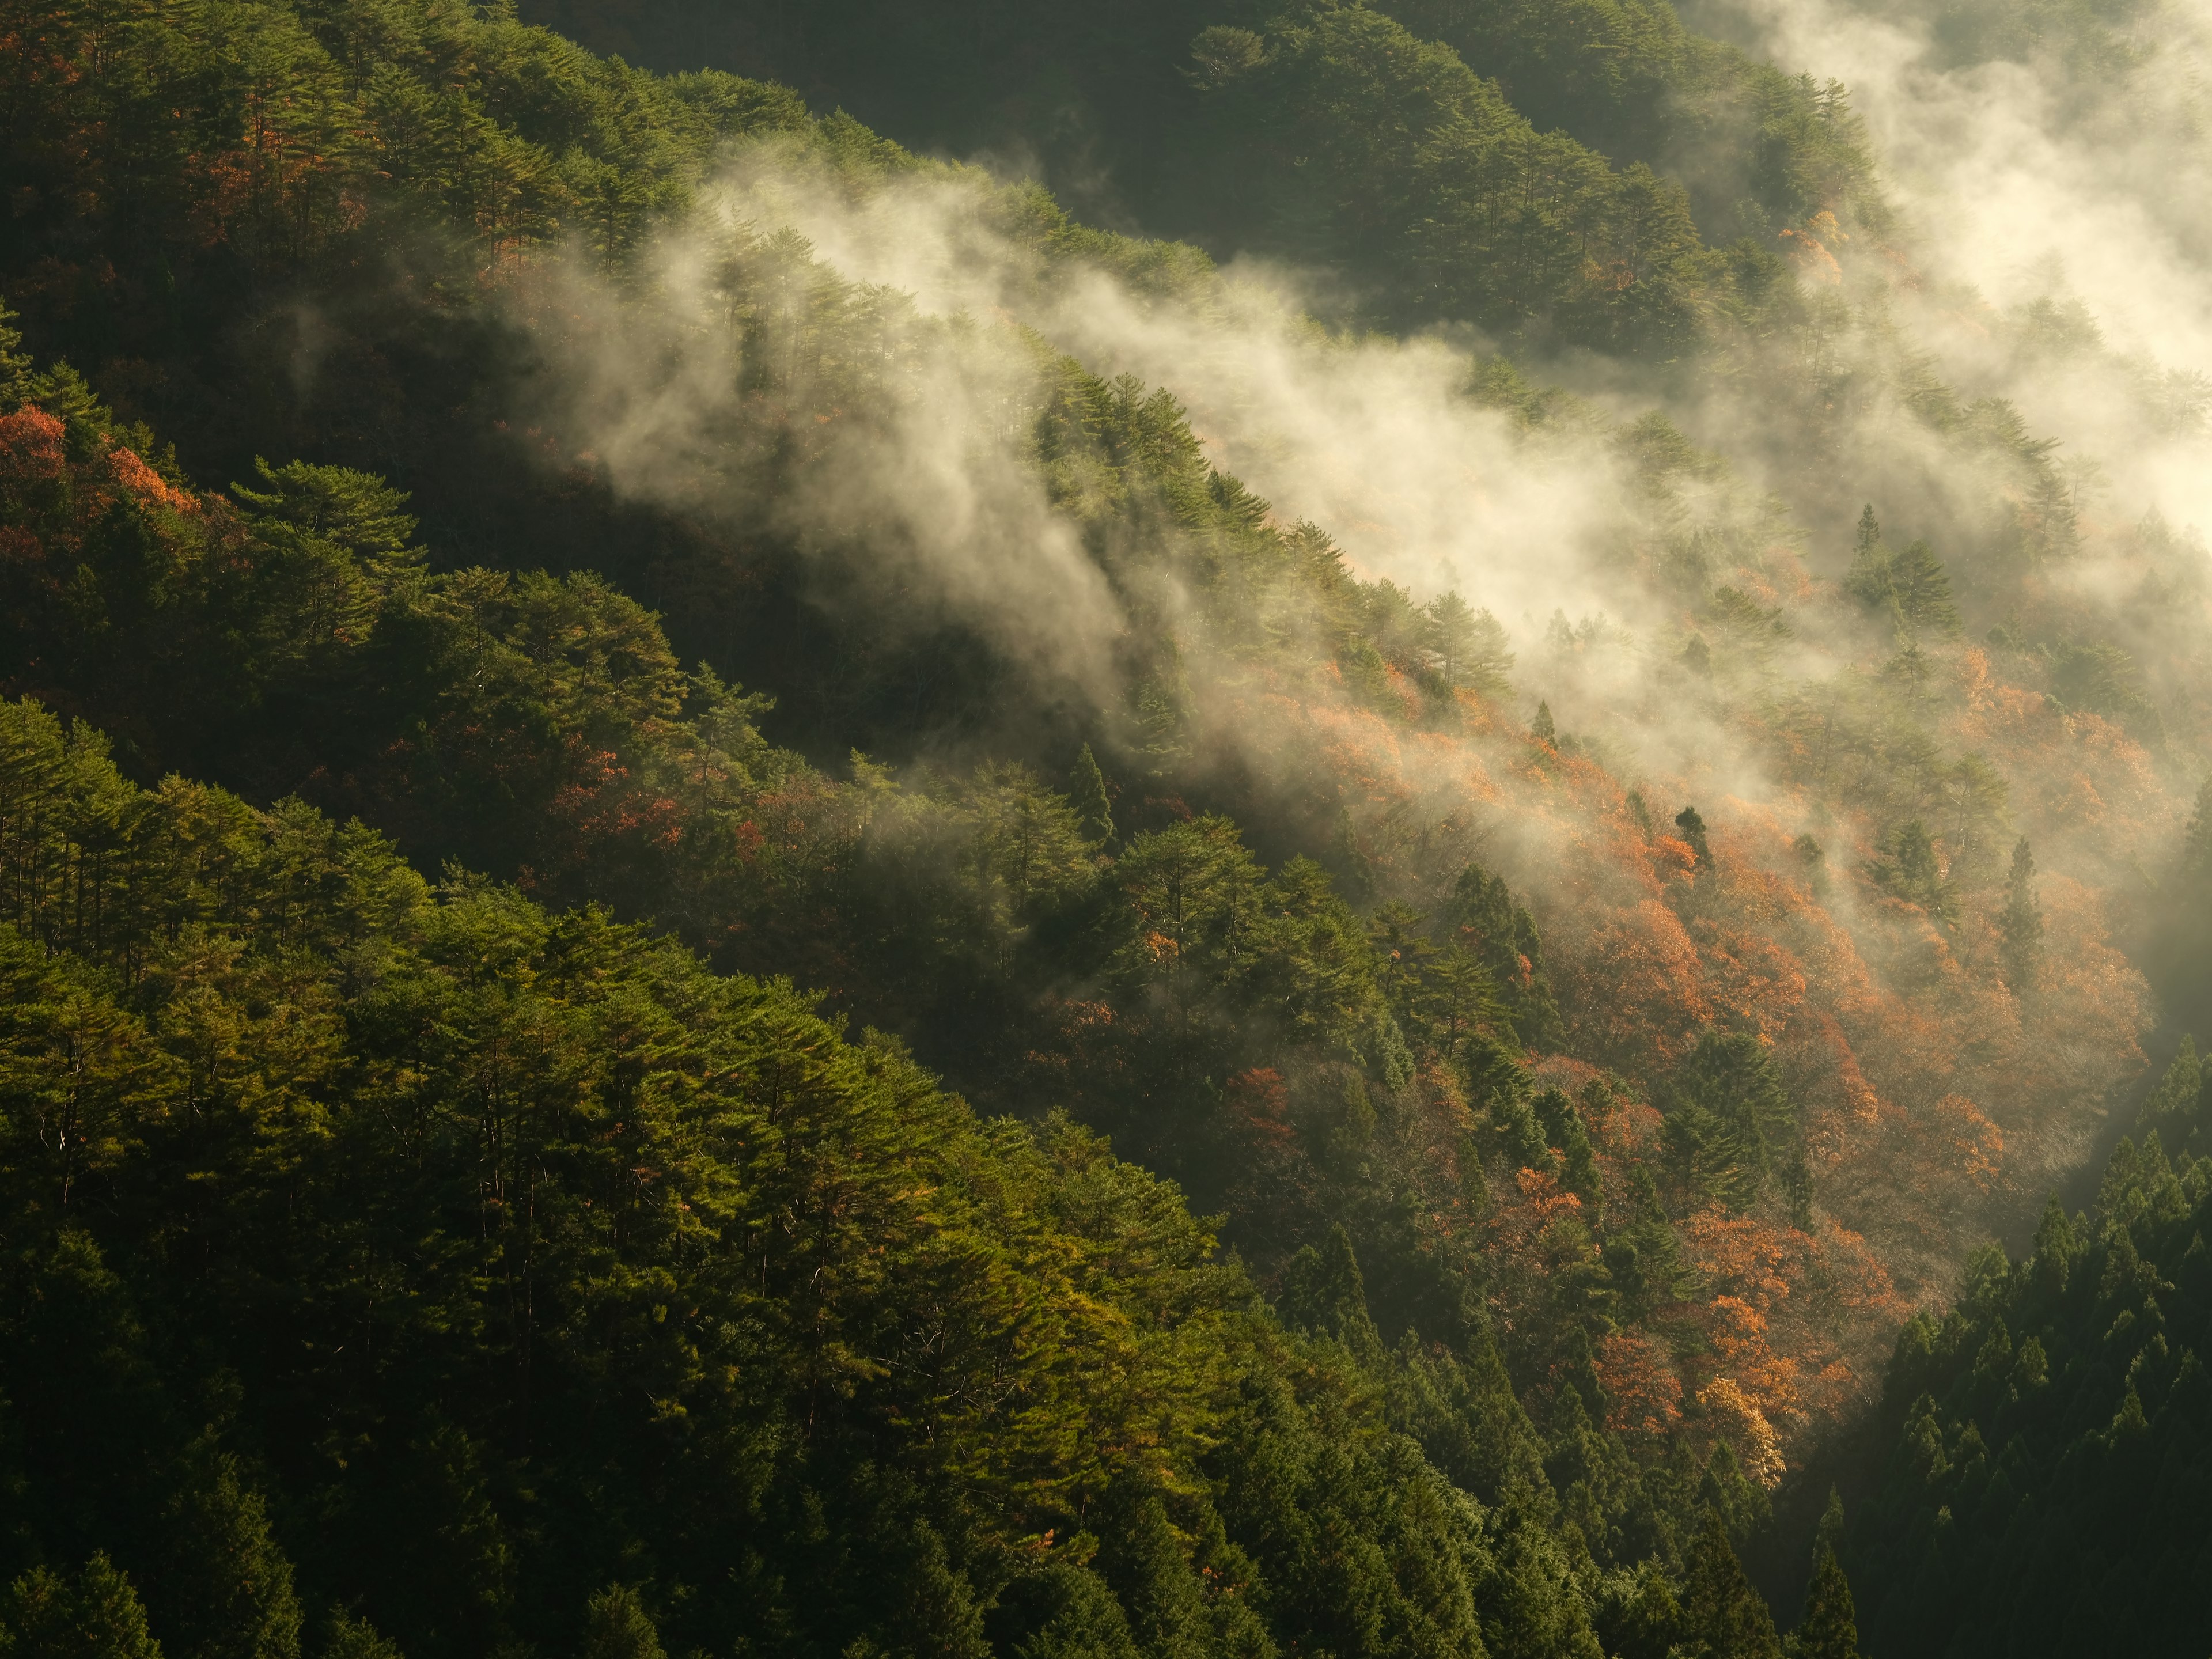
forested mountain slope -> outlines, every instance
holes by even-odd
[[[1803,1654],[1853,1651],[1848,1565],[1881,1647],[1929,1639],[1905,1488],[1805,1547],[1829,1468],[1867,1410],[1925,1438],[1904,1383],[1977,1243],[2029,1218],[2144,1066],[2139,1039],[2203,988],[2206,580],[2194,532],[2117,506],[2004,396],[2007,373],[2080,374],[2118,431],[2189,443],[2203,399],[2049,302],[2003,313],[1921,270],[1841,89],[1789,77],[1649,8],[1358,7],[1073,15],[754,13],[763,62],[813,95],[908,40],[907,94],[969,120],[1025,65],[1080,65],[1131,223],[1212,249],[1090,229],[1041,189],[914,154],[765,80],[631,70],[493,9],[362,3],[5,11],[9,216],[0,237],[0,655],[8,870],[12,1640],[46,1652],[1107,1653],[1774,1653],[1751,1560]]]

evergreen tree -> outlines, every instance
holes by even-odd
[[[1959,631],[1960,616],[1951,596],[1949,578],[1926,541],[1916,540],[1888,562],[1887,573],[1891,599],[1900,617],[1909,628],[1951,635]]]
[[[186,1449],[184,1482],[166,1515],[167,1541],[157,1602],[170,1659],[295,1659],[301,1650],[301,1611],[294,1589],[293,1569],[270,1534],[264,1498],[246,1481],[239,1460],[204,1435]]]
[[[1957,921],[1958,902],[1954,884],[1946,881],[1933,839],[1921,822],[1916,818],[1894,826],[1876,842],[1876,855],[1866,866],[1866,873],[1877,887],[1926,911],[1931,919],[1948,926]],[[2014,866],[2019,869],[2021,854],[2015,853]]]
[[[2212,775],[2209,775],[2199,784],[2194,800],[2191,816],[2185,832],[2180,862],[2182,872],[2201,882],[2212,876]]]
[[[1109,790],[1089,744],[1084,744],[1072,770],[1068,793],[1069,804],[1079,817],[1085,838],[1096,844],[1111,843],[1115,832]]]
[[[162,1648],[149,1632],[145,1612],[129,1579],[101,1553],[95,1553],[72,1583],[43,1565],[17,1579],[0,1601],[0,1650],[10,1659],[161,1659]]]
[[[33,364],[30,356],[21,349],[22,340],[20,330],[15,325],[21,319],[0,300],[0,414],[14,410],[28,393]]]
[[[1770,1613],[1750,1583],[1731,1545],[1717,1509],[1708,1507],[1700,1529],[1686,1553],[1680,1607],[1681,1650],[1709,1659],[1779,1659],[1781,1650]]]
[[[1803,1618],[1786,1644],[1789,1659],[1858,1659],[1856,1620],[1850,1583],[1832,1547],[1824,1540],[1816,1547],[1814,1565]]]
[[[1538,742],[1548,746],[1555,744],[1557,738],[1556,723],[1547,702],[1540,701],[1531,726],[1531,735]]]
[[[1805,1149],[1802,1144],[1794,1148],[1780,1171],[1782,1189],[1788,1204],[1791,1224],[1802,1231],[1810,1231],[1814,1223],[1814,1179]]]
[[[1207,1659],[1211,1650],[1202,1583],[1188,1561],[1159,1496],[1149,1492],[1121,1494],[1106,1528],[1097,1571],[1113,1589],[1127,1619],[1128,1630],[1144,1659]]]
[[[399,1648],[379,1632],[368,1620],[335,1609],[329,1620],[321,1650],[321,1659],[404,1659]]]
[[[586,1607],[580,1659],[665,1659],[657,1628],[633,1587],[611,1583],[591,1597]]]
[[[2040,971],[2044,922],[2034,890],[2035,866],[2028,840],[2023,836],[2014,849],[2006,890],[2006,902],[1999,918],[2001,970],[2005,982],[2016,996],[2025,997],[2033,989]]]
[[[1508,687],[1508,676],[1515,660],[1503,627],[1488,611],[1474,611],[1456,592],[1448,592],[1431,602],[1425,611],[1425,647],[1434,660],[1436,672],[1447,687],[1468,686],[1490,697],[1502,694]]]
[[[1280,1308],[1285,1322],[1292,1326],[1334,1338],[1364,1357],[1379,1352],[1380,1341],[1369,1310],[1364,1280],[1349,1237],[1340,1224],[1331,1226],[1320,1249],[1307,1245],[1292,1258],[1285,1270]]]

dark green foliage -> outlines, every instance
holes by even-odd
[[[368,1621],[334,1610],[327,1626],[320,1650],[323,1659],[404,1659],[397,1646],[382,1637]]]
[[[2200,1062],[2191,1035],[2184,1035],[2173,1060],[2146,1097],[2137,1114],[2138,1131],[2158,1136],[2161,1143],[2202,1157],[2212,1143],[2212,1094],[2207,1093],[2208,1071]]]
[[[154,1583],[166,1652],[180,1659],[295,1659],[301,1650],[301,1612],[294,1590],[293,1569],[270,1534],[265,1500],[245,1480],[236,1455],[219,1450],[204,1436],[185,1449],[179,1488],[163,1519],[169,1542]]]
[[[2013,1263],[1992,1250],[1970,1267],[1958,1313],[1941,1326],[1924,1319],[1908,1326],[1893,1359],[1882,1413],[1892,1436],[1881,1493],[1852,1519],[1846,1551],[1869,1651],[1910,1656],[1957,1651],[1960,1643],[2026,1656],[2096,1650],[2179,1656],[2198,1651],[2208,1636],[2203,1602],[2192,1589],[2212,1568],[2212,1397],[2200,1352],[2212,1309],[2212,1273],[2205,1246],[2212,1163],[2169,1163],[2155,1133],[2112,1152],[2093,1214],[2070,1221],[2053,1200],[2027,1258]]]
[[[2033,990],[2041,966],[2044,922],[2034,890],[2034,863],[2029,842],[2024,836],[2014,849],[2006,889],[2006,902],[1998,919],[2002,941],[2000,962],[2006,985],[2018,996],[2026,996]]]
[[[1539,929],[1526,907],[1514,898],[1501,877],[1471,864],[1462,872],[1451,896],[1438,916],[1438,934],[1449,948],[1455,946],[1484,969],[1510,1024],[1510,1030],[1530,1047],[1543,1048],[1558,1042],[1563,1027],[1545,965]]]
[[[1825,1539],[1817,1546],[1813,1577],[1808,1592],[1803,1617],[1785,1644],[1789,1659],[1858,1659],[1856,1613],[1850,1584],[1830,1544]]]
[[[1111,842],[1115,833],[1109,791],[1089,744],[1084,744],[1069,777],[1068,804],[1079,818],[1086,836],[1097,843]]]
[[[13,1659],[160,1659],[164,1650],[148,1628],[146,1614],[129,1579],[102,1553],[95,1553],[72,1581],[41,1565],[15,1580],[0,1602],[0,1647]]]
[[[1709,870],[1712,863],[1712,856],[1707,838],[1706,825],[1692,804],[1685,806],[1674,820],[1680,838],[1692,853],[1692,878]]]
[[[1892,827],[1878,840],[1876,856],[1866,865],[1866,876],[1881,890],[1926,912],[1930,919],[1947,925],[1955,922],[1960,907],[1954,884],[1948,879],[1934,842],[1923,823],[1916,818]],[[2027,876],[2033,878],[2032,860],[2027,867]],[[2019,854],[2015,853],[2015,872],[2020,870]]]
[[[1683,1651],[1706,1656],[1708,1659],[1779,1659],[1782,1651],[1770,1613],[1753,1587],[1734,1551],[1717,1510],[1708,1508],[1703,1526],[1689,1548],[1680,1610],[1680,1646]]]
[[[581,1643],[578,1650],[581,1659],[665,1659],[656,1628],[634,1588],[611,1584],[591,1598],[585,1607]]]
[[[1731,283],[1726,268],[1705,258],[1682,189],[1638,161],[1619,171],[1562,132],[1539,133],[1449,47],[1418,38],[1389,16],[1363,7],[1316,3],[1263,21],[1256,31],[1216,25],[1192,44],[1196,80],[1210,100],[1206,216],[1215,233],[1296,257],[1337,263],[1378,286],[1398,317],[1459,316],[1506,328],[1540,324],[1574,339],[1664,353],[1679,349],[1694,333],[1698,307]]]
[[[1781,1169],[1786,1190],[1801,1164],[1791,1158],[1799,1135],[1796,1118],[1771,1054],[1754,1035],[1708,1030],[1668,1085],[1663,1139],[1674,1177],[1692,1203],[1720,1202],[1737,1211],[1751,1205],[1771,1172]],[[1804,1204],[1809,1215],[1809,1176],[1801,1182]]]

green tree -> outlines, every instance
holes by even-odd
[[[634,1588],[618,1583],[608,1585],[591,1597],[586,1607],[581,1642],[579,1648],[580,1659],[665,1659],[657,1628]]]
[[[145,1612],[128,1577],[102,1553],[95,1553],[72,1582],[41,1565],[15,1581],[0,1603],[0,1649],[12,1659],[160,1659],[163,1650],[149,1632]]]
[[[1468,685],[1486,696],[1497,696],[1507,690],[1510,672],[1515,660],[1503,627],[1488,611],[1474,611],[1456,592],[1448,592],[1431,602],[1425,611],[1425,647],[1434,661],[1437,673],[1447,687]]]
[[[1779,1659],[1781,1650],[1771,1613],[1749,1581],[1730,1543],[1717,1510],[1709,1507],[1698,1532],[1686,1553],[1680,1626],[1684,1653],[1704,1656],[1704,1659]]]
[[[1869,878],[1879,889],[1924,910],[1931,919],[1948,926],[1956,921],[1959,902],[1954,884],[1946,880],[1934,841],[1921,821],[1914,818],[1893,826],[1876,841],[1876,854],[1865,867]],[[2014,852],[2014,872],[2021,870],[2021,851]]]
[[[1916,539],[1888,562],[1887,573],[1890,597],[1900,617],[1910,628],[1955,635],[1960,627],[1959,611],[1952,599],[1949,578],[1926,541]]]
[[[404,1659],[398,1646],[382,1635],[367,1619],[350,1615],[342,1610],[333,1610],[326,1627],[321,1651],[322,1659]]]
[[[2034,988],[2040,972],[2044,921],[2035,893],[2035,866],[2028,839],[2022,837],[2014,849],[2006,889],[2006,902],[1999,917],[2001,970],[2005,984],[2018,996],[2026,997]]]
[[[1749,1206],[1771,1170],[1798,1140],[1796,1117],[1773,1056],[1760,1039],[1748,1033],[1707,1030],[1665,1086],[1662,1144],[1677,1179],[1697,1202],[1720,1202],[1735,1211]],[[1809,1181],[1804,1195],[1809,1209]]]
[[[186,1449],[182,1482],[165,1516],[166,1547],[158,1599],[172,1659],[296,1659],[301,1649],[301,1610],[294,1589],[293,1568],[270,1534],[264,1498],[247,1482],[239,1460],[204,1434]]]
[[[1850,1586],[1832,1547],[1826,1540],[1818,1545],[1803,1618],[1785,1644],[1789,1659],[1858,1659],[1856,1620]]]
[[[1090,744],[1084,744],[1070,775],[1068,799],[1087,838],[1096,845],[1111,842],[1115,833],[1109,791]]]
[[[1292,1258],[1285,1272],[1281,1304],[1284,1319],[1291,1326],[1334,1338],[1364,1357],[1378,1352],[1381,1346],[1369,1309],[1364,1279],[1348,1235],[1340,1223],[1331,1227],[1319,1249],[1307,1245]]]

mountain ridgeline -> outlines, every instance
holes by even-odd
[[[2142,431],[2201,432],[2196,383],[2119,355],[2057,300],[2003,313],[1929,269],[1844,88],[1698,33],[1660,0],[932,6],[0,0],[0,1649],[7,1659],[1663,1659],[2202,1650],[2209,1072],[2185,1037],[2211,987],[2211,584],[2194,530],[2101,495],[2097,470],[2036,430],[1993,368],[2090,374]],[[1996,4],[1938,19],[1945,52],[2032,60],[2051,9]],[[2098,1162],[2104,1184],[2077,1215],[2046,1194]]]

